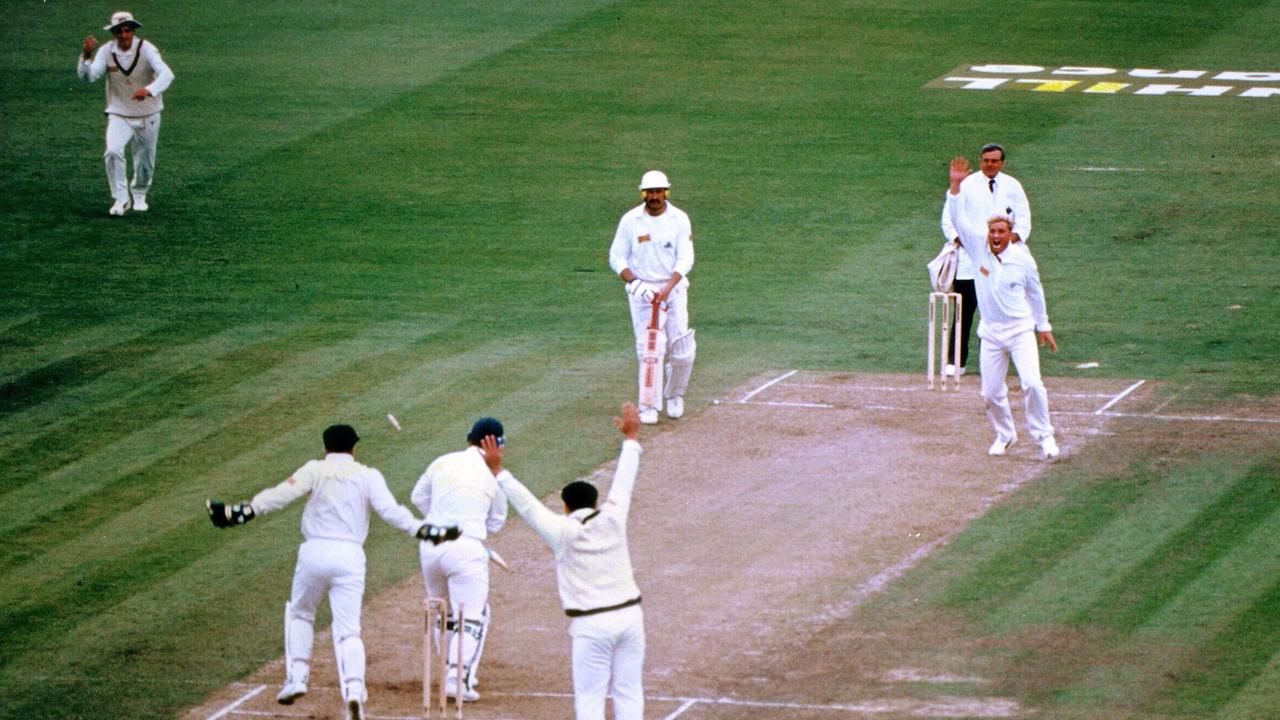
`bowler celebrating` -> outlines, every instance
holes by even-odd
[[[1025,243],[1013,243],[1013,221],[1003,214],[991,217],[983,228],[961,213],[956,202],[962,183],[971,171],[966,158],[958,157],[951,162],[947,210],[961,242],[975,269],[974,280],[981,316],[979,327],[982,394],[996,437],[988,452],[992,456],[1004,455],[1017,438],[1007,395],[1006,376],[1010,359],[1015,364],[1025,398],[1026,421],[1032,438],[1039,442],[1045,459],[1054,459],[1059,453],[1050,421],[1047,394],[1040,375],[1037,341],[1056,352],[1057,346],[1049,320],[1037,265]]]

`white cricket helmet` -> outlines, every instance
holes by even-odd
[[[671,185],[666,175],[662,171],[654,170],[650,170],[643,175],[639,188],[642,191],[652,189],[669,189]]]

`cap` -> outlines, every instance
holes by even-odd
[[[136,29],[142,26],[136,21],[130,12],[124,11],[118,11],[111,16],[110,24],[102,28],[105,30],[111,30],[124,25],[128,25]]]
[[[639,188],[640,190],[659,189],[670,189],[670,183],[666,175],[662,171],[656,170],[650,170],[643,175]]]
[[[470,444],[479,445],[483,438],[491,435],[497,438],[499,444],[504,443],[504,429],[502,424],[497,419],[490,417],[483,417],[475,422],[467,436],[467,439]]]
[[[333,452],[350,452],[360,439],[352,426],[344,424],[337,424],[327,427],[323,434],[323,440],[326,451]]]

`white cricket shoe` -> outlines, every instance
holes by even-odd
[[[445,693],[447,697],[458,699],[456,671],[446,677],[445,686]],[[463,702],[474,702],[480,699],[479,693],[475,690],[464,686],[461,698]]]
[[[308,689],[306,682],[300,681],[287,681],[281,690],[277,697],[278,704],[289,705],[302,696],[306,694]]]
[[[643,406],[639,412],[639,419],[642,424],[650,425],[657,424],[659,418],[658,409],[648,406]]]
[[[1052,460],[1057,458],[1060,452],[1059,448],[1053,436],[1048,436],[1040,441],[1042,452],[1042,456],[1044,460]]]
[[[1013,438],[1006,442],[998,438],[993,442],[988,451],[989,456],[1005,456],[1008,448],[1017,440],[1016,434]]]
[[[956,374],[956,366],[952,364],[948,364],[944,366],[943,374],[942,372],[943,377],[954,377]]]
[[[109,215],[114,216],[123,216],[129,207],[129,202],[125,200],[119,200],[114,203],[109,210]]]
[[[673,397],[666,400],[666,411],[669,418],[676,419],[681,418],[684,413],[683,397]]]
[[[145,195],[133,195],[132,210],[136,212],[145,212],[150,208],[146,201]]]

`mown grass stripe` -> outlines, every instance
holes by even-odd
[[[35,443],[41,446],[36,454],[43,455],[49,452],[47,436],[54,433],[72,432],[77,443],[83,438],[79,431],[68,429],[75,423],[99,415],[128,416],[120,410],[134,404],[134,399],[155,387],[165,385],[229,354],[273,337],[277,342],[289,334],[290,328],[282,324],[239,325],[218,330],[209,335],[192,338],[181,338],[168,328],[141,341],[147,343],[151,351],[125,366],[116,361],[102,374],[79,384],[71,384],[58,388],[56,393],[35,405],[11,413],[4,419],[8,430],[0,439],[0,453],[10,457]],[[24,461],[14,463],[29,472],[34,469]]]
[[[966,563],[961,575],[940,594],[942,602],[981,617],[995,617],[1005,603],[1014,601],[1061,562],[1089,543],[1095,531],[1123,514],[1150,490],[1149,486],[1130,477],[1112,475],[1084,481],[1068,488],[1066,496],[1042,496],[1038,507],[999,507],[985,517],[980,526],[995,534],[977,533],[962,535],[956,547],[976,559]]]
[[[1135,468],[1136,476],[1125,481],[1147,489],[1119,512],[1092,527],[1084,528],[1085,540],[1068,554],[1059,555],[1043,574],[1002,606],[990,619],[995,627],[1006,627],[1028,623],[1055,623],[1077,615],[1080,622],[1089,622],[1087,608],[1098,606],[1109,607],[1116,600],[1112,594],[1118,585],[1152,554],[1159,553],[1185,536],[1185,531],[1227,488],[1222,476],[1234,476],[1242,472],[1237,458],[1215,458],[1211,464],[1181,468],[1157,481],[1150,473]]]
[[[143,321],[129,322],[103,322],[66,332],[47,325],[57,322],[52,318],[43,318],[38,324],[23,326],[25,338],[18,338],[8,334],[0,339],[0,413],[25,406],[25,400],[29,395],[38,394],[43,386],[57,382],[68,373],[59,371],[59,365],[75,366],[73,360],[82,356],[103,353],[155,331],[160,323]]]
[[[1153,716],[1184,713],[1205,718],[1227,705],[1234,696],[1267,670],[1269,661],[1280,651],[1280,585],[1280,554],[1276,553],[1274,538],[1280,535],[1280,508],[1274,508],[1266,518],[1241,534],[1230,550],[1219,557],[1133,633],[1093,627],[1110,640],[1101,653],[1065,682],[1059,704],[1066,706],[1086,698],[1123,698],[1127,704]]]
[[[1149,703],[1154,709],[1165,712],[1184,712],[1189,708],[1206,716],[1226,706],[1234,696],[1267,671],[1269,662],[1280,650],[1280,565],[1272,543],[1270,551],[1254,552],[1252,560],[1260,561],[1250,566],[1243,576],[1254,580],[1246,587],[1236,587],[1234,592],[1222,587],[1215,600],[1228,599],[1215,609],[1217,614],[1231,619],[1198,648],[1195,658],[1172,669],[1171,674],[1178,680],[1169,694]],[[1280,532],[1280,522],[1272,522],[1265,537],[1252,538],[1266,548]],[[1248,598],[1253,598],[1238,614],[1235,610]],[[1208,616],[1210,611],[1203,605],[1196,609]]]
[[[1275,465],[1256,465],[1229,482],[1213,501],[1176,532],[1151,549],[1141,562],[1122,575],[1112,578],[1099,600],[1073,615],[1073,622],[1103,625],[1121,632],[1133,632],[1197,578],[1280,507],[1280,484],[1276,480]],[[1217,469],[1202,467],[1198,471],[1216,475]]]
[[[1250,681],[1243,687],[1223,706],[1214,715],[1215,720],[1260,720],[1271,717],[1276,711],[1277,702],[1280,697],[1280,652],[1274,654],[1265,667]]]
[[[143,470],[160,459],[169,457],[252,414],[261,406],[285,395],[323,386],[324,378],[359,361],[367,355],[389,352],[416,339],[430,330],[408,326],[395,331],[388,327],[374,325],[351,336],[292,354],[282,363],[264,372],[230,386],[221,394],[209,397],[182,409],[179,414],[161,419],[146,427],[130,433],[100,450],[1,496],[8,512],[0,516],[0,537],[40,516],[56,510],[126,475]]]

